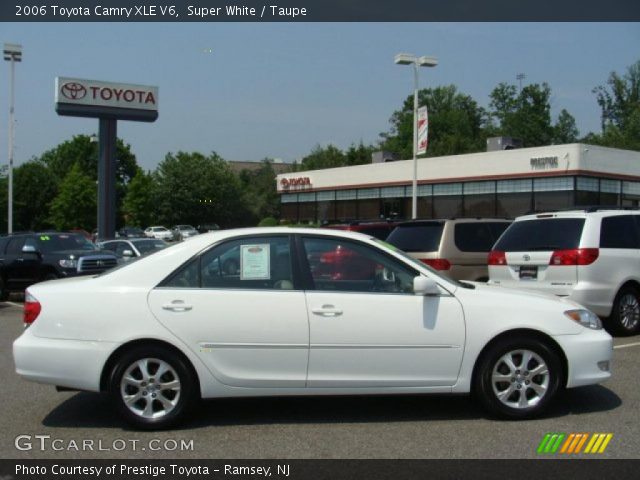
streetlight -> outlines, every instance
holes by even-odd
[[[418,130],[417,121],[418,99],[418,67],[434,67],[438,64],[438,60],[434,57],[426,56],[416,56],[412,54],[400,53],[395,56],[395,64],[404,65],[414,65],[414,98],[413,121],[413,168],[412,191],[412,219],[417,219],[417,166]]]
[[[13,170],[14,148],[14,91],[15,69],[15,62],[20,62],[22,59],[22,45],[5,43],[3,51],[5,61],[10,61],[11,65],[10,74],[10,107],[9,114],[8,171],[8,232],[10,235],[13,231]]]

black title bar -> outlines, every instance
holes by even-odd
[[[389,22],[498,21],[584,21],[635,22],[640,21],[640,2],[635,0],[528,0],[286,0],[52,0],[5,0],[0,3],[0,22]]]

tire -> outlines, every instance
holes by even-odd
[[[9,299],[9,292],[6,288],[5,280],[1,275],[0,277],[0,301],[5,301]]]
[[[120,357],[112,372],[110,386],[110,391],[115,397],[119,412],[128,423],[137,429],[150,430],[168,429],[183,421],[192,410],[197,398],[197,381],[190,367],[183,358],[170,350],[159,346],[140,346],[126,352]],[[164,369],[160,377],[155,377],[160,369]]]
[[[560,390],[563,377],[562,364],[557,354],[546,344],[536,339],[528,337],[517,337],[515,338],[502,340],[489,348],[480,359],[474,380],[474,392],[487,410],[498,417],[509,419],[520,419],[533,418],[542,414]]]
[[[640,294],[637,288],[630,286],[626,286],[621,289],[616,296],[613,304],[612,313],[605,323],[607,327],[613,334],[621,336],[628,336],[640,333]]]

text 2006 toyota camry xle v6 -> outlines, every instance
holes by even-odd
[[[526,418],[542,413],[561,389],[601,382],[609,377],[613,343],[594,314],[576,304],[549,297],[477,284],[457,283],[378,240],[357,233],[303,229],[267,228],[222,231],[199,236],[96,277],[59,280],[30,286],[25,297],[25,323],[29,326],[13,345],[17,373],[27,379],[73,389],[114,393],[120,411],[128,421],[140,428],[166,428],[182,419],[199,398],[254,396],[472,392],[495,415],[510,418]]]

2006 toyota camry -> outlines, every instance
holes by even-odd
[[[73,389],[113,393],[123,417],[139,428],[167,428],[183,418],[199,398],[252,396],[417,393],[474,393],[486,408],[500,417],[525,418],[541,414],[561,389],[601,382],[609,377],[613,343],[596,316],[579,305],[559,299],[490,286],[452,281],[381,241],[357,233],[309,229],[265,228],[221,231],[199,236],[99,276],[51,281],[30,286],[25,296],[24,321],[29,326],[13,345],[17,373],[27,379]],[[230,258],[236,260],[237,270],[223,268]]]

